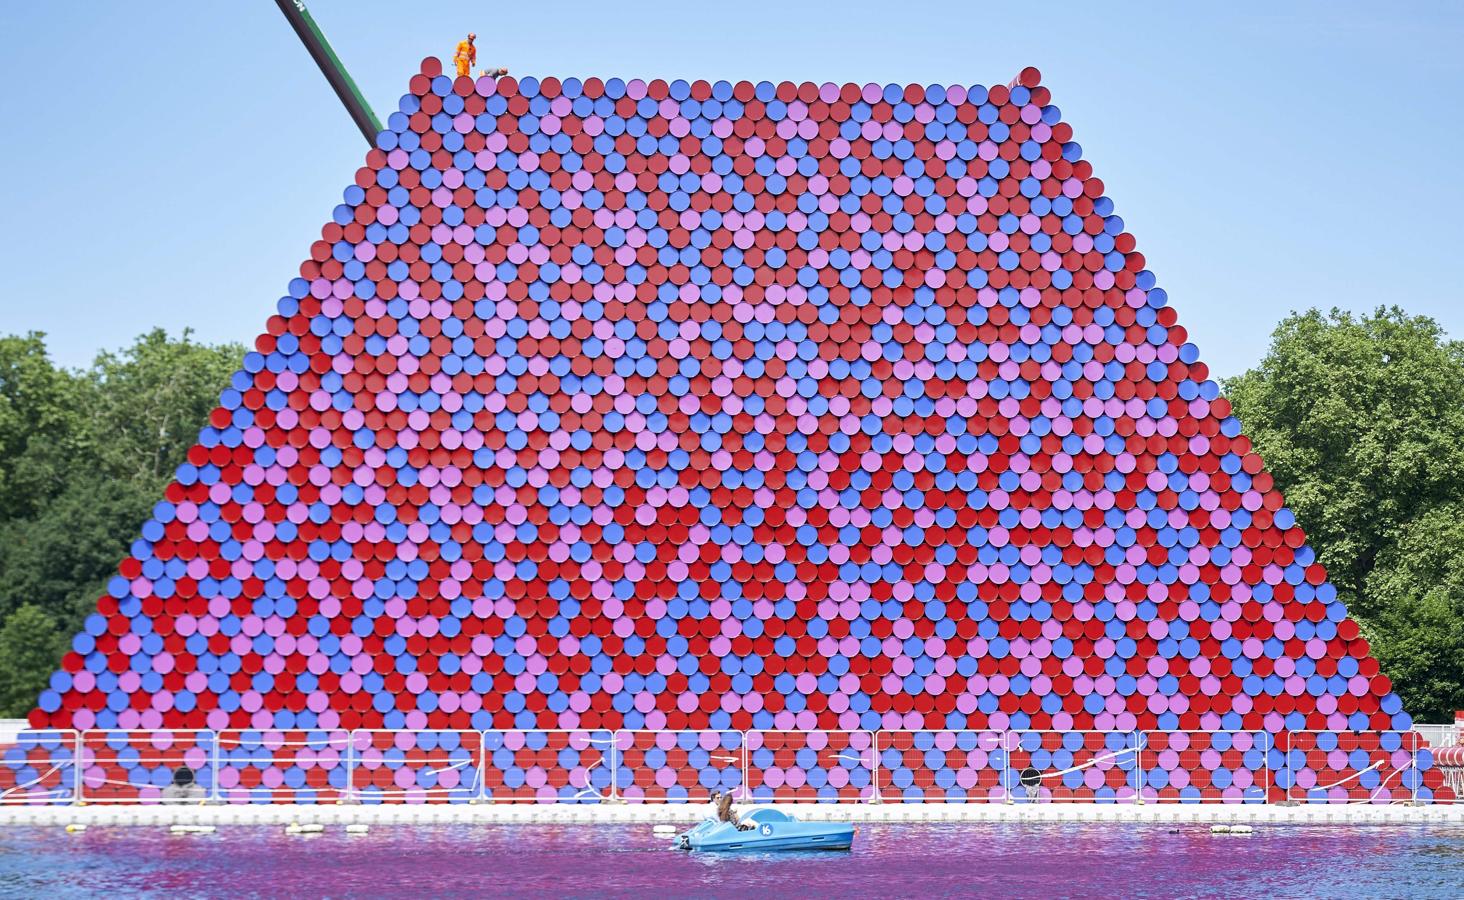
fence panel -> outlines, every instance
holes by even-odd
[[[201,801],[212,796],[215,778],[214,753],[215,732],[207,730],[182,730],[100,729],[81,732],[81,784],[78,798],[89,803],[147,803]]]
[[[274,730],[234,729],[219,732],[217,738],[217,798],[232,803],[323,803],[345,799],[350,785],[351,733],[345,730],[317,729]]]
[[[872,733],[863,731],[748,731],[745,736],[747,755],[746,789],[753,800],[765,802],[837,802],[843,800],[869,800],[875,796],[875,770],[877,764]]]
[[[1142,771],[1142,797],[1148,802],[1206,803],[1266,803],[1272,790],[1273,738],[1268,732],[1232,731],[1142,732],[1139,758]]]
[[[743,733],[737,731],[664,731],[626,730],[615,732],[615,784],[617,797],[632,802],[707,802],[712,791],[733,792],[734,798],[744,795],[743,777],[745,760]]]
[[[1415,757],[1424,749],[1422,737],[1413,732],[1384,731],[1366,732],[1330,731],[1295,731],[1287,735],[1286,770],[1278,776],[1289,800],[1310,803],[1361,803],[1384,804],[1413,801],[1422,781]]]
[[[1139,782],[1139,741],[1134,733],[1090,731],[1012,731],[1008,767],[1003,781],[1013,802],[1134,802]]]
[[[918,730],[914,731],[880,731],[874,736],[879,759],[876,774],[879,799],[884,802],[1000,802],[1007,798],[1002,776],[1007,770],[1008,745],[1006,731]]]
[[[482,788],[481,770],[483,742],[481,732],[452,730],[385,730],[364,729],[351,732],[351,798],[363,803],[465,803],[479,798]]]
[[[582,730],[504,730],[483,732],[482,798],[501,802],[546,802],[597,803],[610,798],[616,765],[614,733],[607,729]]]
[[[1427,747],[1434,750],[1459,745],[1459,728],[1453,724],[1440,724],[1414,723],[1412,730],[1419,734]]]
[[[0,804],[45,804],[73,802],[77,798],[78,774],[77,761],[79,737],[75,730],[24,730],[6,734],[4,742],[0,744]]]

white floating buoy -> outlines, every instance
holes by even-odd
[[[217,829],[215,825],[197,824],[174,824],[170,826],[170,832],[174,834],[210,834],[215,833]]]
[[[677,828],[675,825],[662,823],[653,825],[653,833],[659,835],[665,835],[677,833]]]
[[[88,826],[82,823],[72,823],[65,826],[65,831],[68,833],[82,833],[86,831]]]
[[[1226,834],[1230,833],[1230,826],[1225,824],[1216,824],[1211,826],[1210,832],[1213,834]]]
[[[362,823],[355,823],[346,825],[346,834],[360,835],[369,833],[369,825]]]
[[[324,832],[324,825],[317,823],[303,823],[292,822],[285,828],[285,833],[291,835],[300,835],[319,834]]]
[[[1250,835],[1253,833],[1253,829],[1252,825],[1240,824],[1230,826],[1230,834],[1245,835]]]

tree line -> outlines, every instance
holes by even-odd
[[[1293,313],[1276,326],[1269,351],[1258,366],[1223,383],[1241,421],[1409,710],[1419,721],[1447,721],[1464,703],[1464,343],[1449,339],[1432,319],[1389,307],[1361,317],[1340,310]],[[158,499],[244,355],[241,345],[207,345],[154,330],[120,351],[102,353],[84,370],[53,365],[42,334],[0,337],[0,716],[25,715]]]
[[[73,370],[57,366],[49,358],[43,334],[0,337],[0,715],[18,717],[28,714],[64,651],[101,594],[209,415],[245,353],[241,345],[210,346],[154,330],[120,351],[99,353],[89,368]]]

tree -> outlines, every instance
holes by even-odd
[[[1452,721],[1455,710],[1464,709],[1464,503],[1449,503],[1426,512],[1404,527],[1398,539],[1381,554],[1367,581],[1367,594],[1375,613],[1366,630],[1380,663],[1395,683],[1409,713],[1424,721]]]
[[[47,356],[43,335],[33,332],[25,336],[0,336],[0,522],[31,516],[65,487],[67,462],[74,456],[75,444],[80,435],[79,424],[81,401],[85,387],[76,375],[55,367]]]
[[[1289,316],[1274,330],[1272,347],[1259,366],[1225,384],[1245,433],[1251,438],[1355,618],[1359,619],[1378,659],[1411,714],[1422,720],[1446,717],[1464,705],[1464,344],[1448,339],[1432,319],[1407,315],[1393,306],[1359,317],[1337,310],[1325,315],[1315,310]]]
[[[139,480],[160,489],[184,458],[244,355],[241,345],[208,346],[193,342],[187,330],[179,340],[171,340],[162,329],[153,329],[121,352],[101,352],[84,376],[92,393],[89,442],[93,461],[115,478]]]
[[[51,616],[36,606],[24,605],[9,616],[0,632],[0,714],[9,717],[23,717],[28,714],[60,658],[63,644],[58,630]]]
[[[74,372],[55,367],[47,357],[43,334],[0,338],[0,627],[12,642],[0,662],[0,703],[23,715],[59,659],[56,637],[77,631],[176,469],[183,460],[244,354],[240,345],[208,346],[193,342],[187,332],[175,341],[160,329],[149,332],[121,351],[100,353],[90,368]]]
[[[1429,508],[1464,496],[1464,344],[1448,339],[1430,317],[1410,316],[1393,306],[1359,318],[1337,309],[1326,315],[1314,310],[1286,317],[1275,329],[1270,351],[1258,367],[1226,382],[1225,388],[1241,421],[1336,584],[1365,619],[1377,612],[1362,588],[1378,556],[1409,522]]]
[[[0,524],[0,621],[21,605],[36,605],[68,629],[88,615],[161,493],[149,481],[116,479],[100,472],[79,472],[74,475],[66,490],[32,518]]]

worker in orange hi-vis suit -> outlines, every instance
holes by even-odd
[[[467,39],[458,43],[454,56],[457,76],[469,76],[471,67],[476,61],[476,48],[474,44],[476,37],[475,33],[469,33]]]

